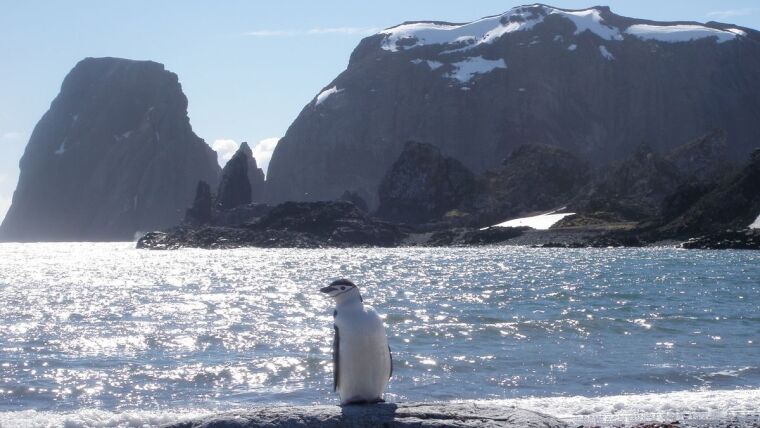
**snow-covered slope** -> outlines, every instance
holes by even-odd
[[[754,222],[748,227],[751,229],[760,229],[760,215],[758,215],[758,216]]]
[[[503,36],[514,32],[531,30],[548,19],[563,19],[575,26],[575,34],[589,32],[605,40],[612,41],[623,41],[626,36],[669,42],[680,42],[713,37],[719,42],[725,42],[747,34],[738,28],[721,29],[695,24],[666,24],[659,25],[635,24],[624,27],[607,22],[602,15],[606,8],[593,8],[578,10],[561,9],[539,4],[533,5],[516,7],[502,14],[483,18],[469,23],[459,24],[432,22],[412,22],[389,28],[379,33],[384,36],[381,43],[383,49],[394,52],[438,44],[456,45],[461,49],[468,49],[483,44],[489,44]]]
[[[593,8],[577,10],[561,9],[540,4],[516,7],[502,14],[483,18],[469,23],[457,24],[434,22],[411,22],[380,31],[382,49],[391,52],[420,50],[423,56],[430,53],[419,49],[437,45],[443,48],[438,54],[441,59],[437,64],[451,63],[456,70],[441,75],[463,83],[469,82],[474,74],[484,74],[499,68],[507,68],[502,60],[489,60],[473,53],[472,57],[458,58],[457,64],[446,59],[453,54],[461,54],[481,46],[491,44],[509,34],[533,30],[548,20],[563,20],[574,27],[574,35],[589,33],[604,41],[621,43],[627,37],[635,37],[642,40],[673,43],[709,38],[720,44],[747,35],[743,30],[736,28],[721,29],[697,24],[646,24],[616,25],[604,19],[603,15],[609,13],[608,8]],[[603,59],[611,61],[615,58],[605,45],[599,43],[598,48]],[[553,42],[567,44],[563,37],[556,37]],[[571,44],[566,48],[573,52],[577,45]],[[467,73],[468,68],[474,68],[478,73]],[[415,64],[423,62],[421,58],[413,58]]]

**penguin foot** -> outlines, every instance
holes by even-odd
[[[386,401],[381,398],[378,398],[370,400],[364,399],[354,399],[348,400],[345,402],[341,403],[341,406],[362,405],[368,405],[372,404],[385,403],[385,402]]]

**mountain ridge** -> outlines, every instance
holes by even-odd
[[[760,129],[752,118],[760,109],[760,103],[751,94],[760,94],[760,86],[751,77],[760,71],[760,45],[756,31],[718,23],[703,24],[686,21],[659,22],[618,16],[605,7],[565,10],[537,5],[516,7],[505,13],[462,24],[419,21],[394,26],[362,40],[351,54],[349,66],[304,107],[276,148],[269,168],[267,201],[335,199],[346,191],[355,192],[376,208],[378,183],[408,140],[429,142],[477,173],[493,167],[519,145],[535,143],[558,146],[597,165],[624,158],[645,140],[661,153],[719,127],[728,130],[728,150],[732,158],[743,159],[754,146],[753,137]],[[446,43],[438,43],[435,26],[446,26]],[[636,35],[625,32],[638,24]],[[477,23],[479,31],[468,31]]]

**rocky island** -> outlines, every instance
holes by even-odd
[[[187,114],[187,99],[182,91],[177,75],[166,70],[162,64],[150,61],[136,61],[117,58],[87,58],[78,63],[64,79],[60,92],[35,128],[20,162],[20,177],[10,208],[0,228],[0,241],[106,241],[131,240],[145,232],[175,225],[182,219],[182,212],[192,203],[194,190],[199,179],[217,185],[219,169],[215,152],[192,131]]]
[[[619,16],[606,7],[570,10],[535,3],[469,23],[411,22],[388,28],[362,40],[352,53],[347,68],[308,102],[275,148],[266,177],[245,142],[220,172],[213,152],[191,129],[178,77],[156,62],[92,57],[79,62],[64,80],[61,92],[36,127],[21,161],[21,175],[11,208],[0,229],[0,240],[13,241],[139,239],[139,248],[316,247],[510,244],[560,247],[683,244],[684,248],[756,248],[760,211],[758,167],[760,124],[752,113],[760,110],[760,93],[760,32],[717,22],[659,22]],[[526,224],[516,219],[546,214],[564,218],[539,230],[512,226]]]

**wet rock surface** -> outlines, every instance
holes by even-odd
[[[261,408],[248,411],[232,412],[197,420],[168,425],[164,428],[237,428],[260,427],[283,428],[310,427],[431,427],[504,427],[539,428],[568,427],[566,423],[553,417],[513,407],[475,403],[409,404],[384,404],[361,406],[289,406]]]
[[[754,229],[735,231],[730,230],[704,235],[689,239],[681,244],[681,248],[688,249],[747,249],[760,250],[760,230]]]

